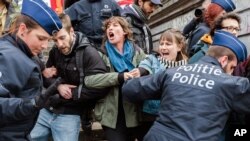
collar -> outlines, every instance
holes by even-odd
[[[29,48],[26,43],[15,34],[10,34],[3,37],[4,38],[10,42],[14,46],[18,48],[25,54],[30,58],[32,58],[34,56]]]
[[[201,58],[198,62],[201,62],[210,64],[218,66],[219,66],[222,70],[221,65],[216,58],[206,55],[205,56]]]

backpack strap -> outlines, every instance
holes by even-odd
[[[149,38],[148,29],[150,28],[145,24],[144,23],[143,30],[145,37],[146,50],[146,54],[149,54],[150,52]]]
[[[78,88],[78,96],[77,98],[79,99],[81,95],[81,91],[83,86],[84,80],[84,78],[85,74],[84,76],[83,61],[83,57],[84,49],[87,47],[80,49],[79,48],[76,52],[76,66],[79,71],[80,77],[80,84]]]

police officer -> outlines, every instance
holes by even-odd
[[[57,80],[45,93],[41,94],[42,84],[40,69],[37,64],[33,61],[33,57],[38,55],[42,50],[47,48],[49,39],[51,38],[52,33],[58,31],[62,26],[60,21],[56,14],[41,0],[23,0],[21,15],[18,16],[13,26],[10,33],[0,38],[0,89],[0,141],[29,141],[30,139],[29,134],[35,123],[37,118],[39,109],[43,107],[48,97],[56,91],[58,83]]]
[[[123,87],[123,94],[126,99],[132,102],[136,102],[147,99],[161,98],[161,106],[159,112],[159,116],[156,120],[144,139],[144,141],[167,141],[171,140],[178,141],[186,141],[209,140],[214,141],[218,140],[227,120],[229,115],[232,110],[239,112],[250,112],[249,106],[250,102],[250,84],[248,79],[228,75],[232,73],[237,64],[237,62],[245,60],[247,56],[247,51],[245,45],[241,42],[232,34],[221,30],[217,30],[214,35],[214,40],[208,51],[207,55],[203,57],[200,61],[195,64],[182,66],[157,73],[157,74],[134,79],[127,81]]]

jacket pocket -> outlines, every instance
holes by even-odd
[[[93,25],[91,15],[90,13],[81,13],[78,18],[78,24],[77,29],[87,35],[89,35],[89,33],[93,31],[92,27]]]
[[[99,100],[98,100],[95,106],[94,110],[94,114],[95,118],[97,121],[101,121],[102,119],[102,115],[104,111],[105,103],[105,99],[101,99]]]

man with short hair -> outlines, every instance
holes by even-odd
[[[95,101],[96,99],[104,97],[108,89],[94,89],[86,88],[83,83],[84,77],[90,75],[99,73],[103,73],[107,72],[106,66],[102,60],[98,52],[90,43],[86,36],[79,32],[74,32],[73,28],[71,24],[69,16],[63,13],[58,16],[62,22],[63,28],[59,31],[53,35],[53,40],[55,41],[55,45],[49,53],[49,57],[45,67],[55,67],[57,71],[57,75],[49,79],[45,79],[45,86],[49,86],[53,81],[59,77],[62,78],[62,82],[57,87],[58,92],[55,92],[53,97],[50,98],[46,104],[45,108],[41,110],[36,124],[34,128],[31,133],[31,136],[34,141],[43,140],[47,140],[51,133],[54,141],[77,141],[79,136],[80,128],[80,117],[86,113],[85,111],[90,109],[94,107]],[[94,64],[96,67],[92,68]]]
[[[231,76],[234,69],[239,61],[244,61],[247,57],[247,50],[244,44],[241,42],[232,34],[222,30],[217,30],[214,35],[214,40],[207,53],[207,55],[202,58],[196,63],[165,70],[154,75],[128,80],[123,86],[122,92],[125,99],[131,102],[136,102],[148,99],[161,99],[161,104],[158,117],[144,139],[144,141],[166,141],[170,140],[179,141],[189,141],[206,140],[217,141],[220,137],[231,111],[250,113],[249,104],[250,106],[250,84],[248,79],[239,77]]]
[[[148,20],[150,15],[156,10],[158,6],[162,6],[161,0],[135,0],[134,3],[135,4],[132,4],[125,6],[123,12],[122,10],[122,14],[130,24],[132,28],[133,33],[133,37],[135,41],[135,42],[139,47],[143,49],[144,53],[149,54],[152,52],[153,48],[152,37],[150,29],[146,23]]]

